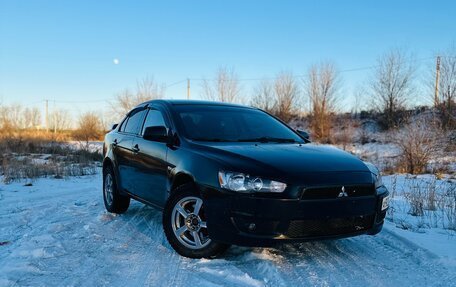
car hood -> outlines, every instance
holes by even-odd
[[[312,144],[288,144],[266,143],[242,143],[238,144],[224,143],[198,144],[199,148],[206,156],[213,157],[222,162],[227,164],[234,171],[254,173],[258,171],[264,174],[287,174],[290,176],[297,177],[301,176],[305,173],[348,172],[369,172],[369,170],[361,160],[351,154],[330,146],[324,146]]]

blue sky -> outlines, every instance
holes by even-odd
[[[104,105],[100,100],[113,98],[116,92],[128,87],[133,88],[137,79],[153,76],[159,83],[170,84],[186,78],[212,77],[216,69],[221,66],[234,67],[240,78],[253,78],[270,77],[283,70],[304,75],[310,64],[331,59],[342,70],[374,65],[378,56],[392,48],[406,48],[419,59],[432,57],[439,51],[448,49],[456,40],[456,1],[161,1],[0,1],[0,98],[5,103],[19,103],[42,106],[42,99],[55,100],[55,105],[75,112],[98,109]],[[344,95],[349,105],[353,90],[365,83],[371,71],[341,72]],[[185,98],[187,86],[183,83],[166,89],[166,98]],[[242,81],[243,92],[247,98],[256,81]],[[192,96],[198,98],[200,87],[199,81],[192,81]],[[432,67],[433,59],[420,61],[421,70]],[[120,64],[114,65],[113,58],[119,58]],[[78,101],[78,103],[63,103],[66,101]]]

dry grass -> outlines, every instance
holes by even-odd
[[[406,202],[405,211],[412,216],[417,218],[417,228],[425,227],[429,228],[439,227],[444,229],[456,231],[456,182],[449,180],[439,180],[436,176],[429,179],[418,178],[413,176],[406,181],[404,186],[401,187],[404,191],[402,195]],[[412,225],[408,222],[402,222],[400,218],[395,218],[395,206],[393,205],[388,212],[389,219],[397,223],[405,229],[410,229]],[[394,176],[391,183],[390,190],[392,199],[398,197],[398,188],[397,177]]]
[[[399,130],[394,136],[393,141],[398,145],[402,152],[400,164],[403,171],[414,174],[426,172],[429,164],[430,160],[439,156],[443,155],[443,151],[446,144],[446,136],[437,123],[434,123],[421,119],[406,124],[403,129]]]
[[[97,166],[102,159],[102,155],[98,152],[93,152],[81,149],[75,149],[67,144],[61,139],[66,139],[68,135],[64,134],[32,133],[26,133],[22,132],[8,137],[4,136],[0,138],[0,172],[3,176],[3,181],[7,183],[18,180],[25,179],[33,179],[41,177],[53,176],[57,178],[61,178],[69,176],[80,176],[90,174],[95,174]]]

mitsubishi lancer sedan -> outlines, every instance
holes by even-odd
[[[127,114],[125,118],[106,135],[103,150],[103,195],[105,207],[109,212],[122,213],[126,212],[132,199],[157,208],[163,211],[163,230],[172,248],[181,255],[192,258],[213,258],[225,251],[232,244],[244,246],[271,246],[276,244],[340,238],[365,234],[373,235],[379,233],[382,228],[388,205],[388,191],[382,183],[380,173],[376,167],[334,147],[312,144],[307,133],[303,131],[295,131],[279,119],[259,109],[231,104],[199,101],[153,100],[139,105]]]

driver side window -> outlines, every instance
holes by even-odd
[[[164,126],[166,127],[165,121],[163,116],[161,112],[157,110],[150,109],[146,117],[141,134],[142,135],[144,134],[144,130],[148,127]]]

